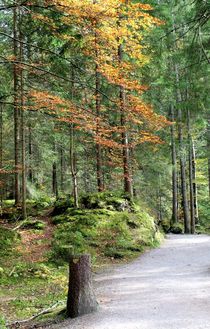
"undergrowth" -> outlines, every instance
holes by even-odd
[[[105,264],[127,260],[136,256],[146,248],[157,246],[162,238],[154,219],[144,208],[123,195],[110,193],[96,193],[89,195],[82,195],[79,209],[73,208],[72,200],[68,198],[62,198],[54,202],[53,210],[51,201],[41,200],[44,207],[41,212],[39,204],[35,201],[27,202],[30,215],[29,219],[23,223],[19,230],[13,231],[11,228],[12,218],[15,218],[13,226],[17,226],[17,216],[11,202],[7,205],[10,210],[8,217],[3,224],[8,223],[9,228],[4,225],[0,226],[1,239],[0,244],[0,282],[1,286],[0,295],[0,313],[1,329],[3,329],[4,321],[27,318],[45,308],[60,300],[65,300],[67,292],[68,270],[67,262],[70,254],[91,253],[93,266],[97,269]],[[22,252],[23,247],[19,231],[23,230],[28,236],[33,235],[43,234],[50,222],[44,222],[43,216],[38,215],[45,213],[45,209],[52,209],[50,221],[54,232],[52,237],[51,248],[47,253],[44,261],[32,262],[26,261]]]

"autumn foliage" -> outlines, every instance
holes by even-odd
[[[31,101],[29,106],[35,110],[46,111],[55,117],[61,123],[74,125],[74,129],[82,130],[92,137],[94,142],[114,152],[109,152],[110,164],[114,161],[119,165],[118,157],[120,153],[116,150],[125,148],[129,150],[144,142],[161,143],[160,138],[154,133],[170,124],[165,117],[157,114],[152,107],[143,100],[143,94],[150,87],[141,83],[141,68],[149,62],[150,57],[147,45],[144,41],[144,35],[156,26],[163,24],[160,20],[151,15],[152,6],[131,1],[107,0],[85,0],[81,1],[75,0],[46,0],[44,5],[54,7],[60,16],[57,25],[52,19],[39,14],[33,15],[33,19],[44,21],[51,29],[51,33],[56,35],[60,40],[71,43],[71,47],[75,47],[86,59],[87,63],[86,68],[88,73],[96,74],[97,79],[107,84],[113,91],[108,97],[108,102],[104,102],[104,97],[102,88],[91,92],[92,96],[81,97],[79,101],[69,97],[64,98],[46,91],[31,91],[29,97]],[[122,121],[122,102],[119,98],[119,90],[123,90],[124,100]],[[123,133],[127,140],[127,144],[122,142]],[[119,48],[124,52],[119,60]],[[65,27],[62,32],[58,29],[61,25]],[[66,32],[76,30],[75,35]],[[97,101],[97,110],[92,106]],[[78,34],[82,40],[78,45]],[[109,120],[114,116],[115,120]]]

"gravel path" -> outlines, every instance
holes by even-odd
[[[169,236],[161,248],[147,252],[137,260],[127,265],[117,267],[110,273],[101,274],[96,277],[97,295],[100,306],[99,312],[63,322],[62,324],[50,327],[54,329],[170,329],[210,329],[210,237],[202,235],[192,236],[183,236]]]

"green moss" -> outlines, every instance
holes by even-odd
[[[120,261],[130,259],[142,252],[145,247],[153,247],[158,245],[162,237],[156,226],[154,219],[145,211],[143,207],[120,195],[115,195],[111,193],[103,193],[99,195],[95,194],[93,197],[87,196],[90,208],[84,208],[84,204],[81,203],[81,208],[77,209],[73,208],[71,202],[64,200],[59,200],[55,206],[62,212],[52,217],[52,222],[55,224],[51,250],[48,255],[49,259],[49,263],[25,263],[24,259],[15,256],[15,248],[20,242],[18,234],[10,230],[6,230],[0,235],[5,237],[0,240],[0,248],[5,251],[5,244],[10,255],[10,261],[8,265],[7,256],[2,264],[3,273],[0,276],[0,281],[2,288],[0,294],[9,298],[0,308],[0,312],[7,315],[13,320],[26,318],[53,304],[58,300],[66,299],[68,274],[67,272],[69,256],[73,254],[90,253],[92,257],[92,262],[96,265],[109,263],[115,259]],[[28,223],[31,230],[30,221],[34,224],[35,220],[30,219]],[[30,205],[34,210],[34,203]]]
[[[131,252],[130,252],[126,250],[120,250],[114,247],[110,247],[106,249],[104,253],[105,256],[108,257],[116,259],[123,259],[123,258],[131,256]]]
[[[0,315],[0,328],[3,329],[7,329],[6,324],[5,318],[4,317]]]
[[[170,232],[174,234],[182,234],[184,231],[183,223],[176,223],[170,228]]]
[[[45,228],[46,224],[45,222],[38,220],[28,219],[30,220],[25,221],[21,227],[22,228],[27,229],[42,230]]]
[[[55,201],[54,205],[54,209],[52,213],[52,216],[55,216],[60,215],[66,212],[66,210],[70,207],[74,207],[74,202],[72,198],[70,197],[66,197],[68,198],[62,198]]]
[[[81,206],[87,209],[104,209],[115,210],[119,211],[132,210],[132,203],[126,197],[121,194],[108,192],[104,192],[102,193],[87,194],[83,196],[82,196],[80,200]]]
[[[0,227],[0,238],[1,236],[0,243],[0,257],[5,257],[9,255],[14,252],[14,247],[19,243],[20,239],[19,234],[16,232],[6,228]]]
[[[106,208],[104,209],[80,209],[68,208],[63,215],[54,217],[53,221],[57,226],[52,244],[53,248],[52,247],[51,259],[58,260],[67,260],[70,249],[72,253],[91,252],[93,256],[105,255],[107,257],[114,257],[122,258],[136,252],[142,251],[145,246],[154,246],[156,242],[156,234],[157,228],[152,217],[144,211],[137,211],[137,206],[135,212],[125,211],[114,211]],[[99,194],[95,194],[92,199],[89,195],[84,199],[89,202],[95,206]],[[114,199],[115,204],[118,202],[110,193],[106,199]],[[119,256],[113,256],[113,253],[117,255],[119,250]],[[104,196],[99,195],[102,199]],[[121,203],[122,199],[118,201]]]

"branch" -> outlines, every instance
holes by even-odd
[[[69,59],[60,55],[60,54],[53,51],[49,49],[47,49],[43,47],[38,46],[28,42],[15,38],[4,32],[0,32],[0,34],[5,36],[13,40],[25,45],[31,46],[33,48],[37,49],[42,50],[62,59],[68,62],[73,66],[81,71],[86,73],[86,71],[80,67],[75,64]]]
[[[51,5],[45,6],[33,4],[28,3],[28,1],[24,1],[19,4],[14,3],[9,5],[2,6],[0,7],[0,11],[8,10],[11,9],[19,7],[23,7],[24,6],[38,8],[46,9],[55,8],[55,5]]]
[[[47,70],[25,62],[14,60],[10,60],[5,57],[1,55],[0,56],[3,60],[4,59],[5,62],[0,62],[0,64],[7,64],[5,63],[12,64],[12,65],[15,64],[26,66],[34,69],[45,73],[62,80],[73,83],[72,82],[74,81],[72,79],[66,78],[62,76]],[[98,92],[99,93],[107,99],[113,103],[117,103],[115,101],[111,99],[104,93],[100,90],[90,86],[80,81],[76,81],[80,86],[85,87]]]
[[[206,51],[203,45],[203,43],[201,37],[201,29],[199,26],[199,34],[198,32],[199,37],[200,45],[203,53],[205,57],[205,61],[206,59],[209,65],[210,63],[210,58],[208,58]]]
[[[58,307],[58,306],[63,304],[66,302],[64,301],[58,301],[58,302],[48,308],[43,310],[39,313],[35,315],[34,315],[30,318],[23,320],[7,323],[6,324],[7,326],[12,328],[12,326],[21,324],[25,323],[30,322],[43,315],[47,314],[52,313],[52,311]]]
[[[23,1],[22,3],[18,4],[14,3],[9,5],[2,6],[0,7],[0,11],[11,9],[23,6],[27,4],[27,1]]]

